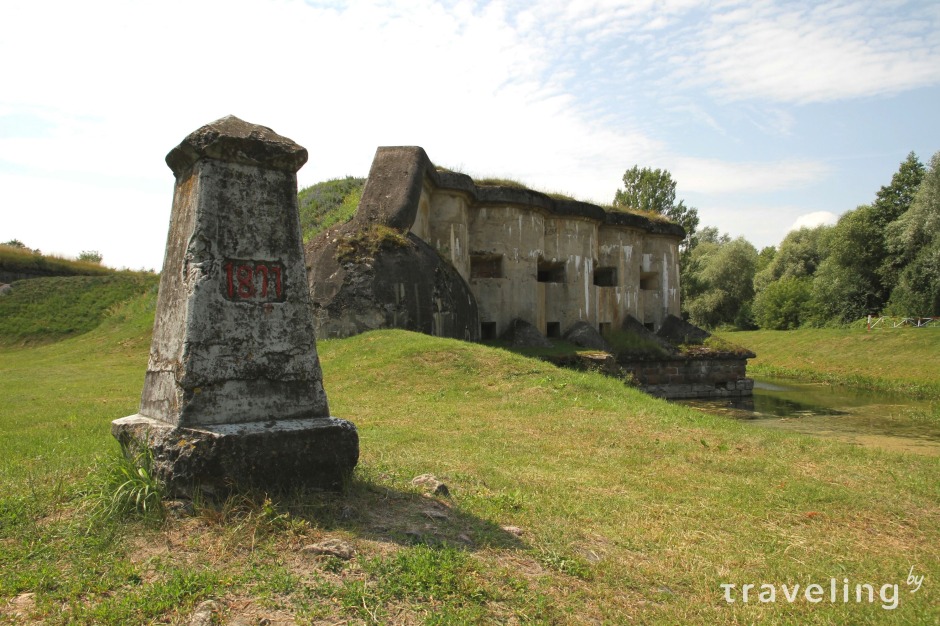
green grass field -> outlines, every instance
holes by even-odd
[[[186,624],[200,600],[217,600],[222,624],[238,615],[307,624],[465,624],[469,623],[592,624],[650,623],[665,624],[940,624],[940,459],[860,448],[791,434],[762,430],[658,401],[598,374],[565,370],[500,349],[392,330],[318,343],[332,413],[358,424],[362,454],[354,483],[345,495],[245,493],[219,503],[197,501],[192,512],[169,512],[163,519],[98,515],[117,448],[109,433],[110,420],[136,412],[147,358],[155,295],[146,293],[111,311],[93,331],[40,346],[0,345],[0,623]],[[357,550],[350,560],[304,552],[303,547],[327,538],[342,539]],[[430,472],[449,485],[451,497],[424,494],[410,479]],[[851,584],[852,602],[829,601],[830,579]],[[897,608],[882,609],[881,585],[898,585]],[[801,590],[812,582],[826,586],[824,601],[809,603]],[[854,602],[855,584],[874,585],[875,602]],[[776,603],[758,601],[761,583],[776,585]],[[925,580],[916,594],[905,585],[911,569]],[[780,589],[800,584],[800,598],[790,604]],[[723,582],[737,584],[733,605],[724,600]],[[745,604],[740,591],[742,584],[758,584]]]
[[[806,329],[791,331],[757,331],[726,333],[722,337],[751,349],[758,357],[749,361],[749,372],[754,373],[849,385],[885,391],[896,391],[930,399],[940,399],[940,328],[908,328],[867,330],[863,327],[846,329]]]

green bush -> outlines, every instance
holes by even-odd
[[[812,297],[812,279],[808,277],[784,278],[777,281],[769,283],[755,298],[752,310],[754,319],[760,328],[770,330],[786,330],[799,328],[808,318],[810,301]]]

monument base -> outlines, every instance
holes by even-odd
[[[332,491],[342,490],[351,475],[359,456],[358,432],[351,422],[333,417],[203,426],[194,428],[180,427],[137,414],[112,421],[112,432],[126,453],[135,456],[146,450],[153,455],[152,471],[165,485],[169,496],[192,496],[194,488],[220,493],[238,487],[256,487],[269,490],[274,489],[309,488]]]

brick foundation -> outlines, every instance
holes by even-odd
[[[654,361],[639,361],[620,363],[625,377],[632,376],[642,390],[654,396],[670,399],[746,397],[752,395],[753,380],[746,378],[746,367],[747,359],[738,357],[701,357],[695,358]]]

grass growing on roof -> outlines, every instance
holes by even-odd
[[[510,178],[490,177],[483,177],[485,178],[474,179],[474,183],[478,186],[483,187],[503,187],[519,189],[529,189],[529,187],[524,183],[518,180]]]
[[[398,248],[406,248],[414,245],[408,238],[407,234],[403,234],[397,230],[381,224],[373,224],[367,227],[343,238],[337,246],[336,251],[336,261],[354,261],[358,262],[375,256],[381,249],[392,250]]]
[[[658,212],[632,208],[620,205],[613,205],[607,204],[602,206],[602,208],[607,211],[617,213],[627,213],[640,216],[650,220],[650,221],[662,223],[676,223],[668,217]]]

